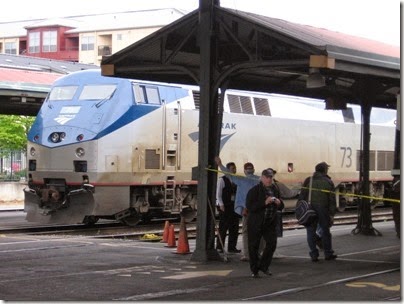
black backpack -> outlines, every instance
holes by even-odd
[[[309,193],[308,200],[309,201],[302,200],[298,200],[295,207],[295,215],[297,220],[300,225],[307,226],[311,224],[317,219],[317,215],[315,211],[312,207],[310,203],[311,199],[311,194],[313,177],[310,177]]]
[[[311,224],[317,219],[317,215],[315,211],[312,207],[310,203],[304,200],[298,200],[296,204],[295,211],[295,215],[297,220],[300,225],[306,226]]]

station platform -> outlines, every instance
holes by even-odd
[[[145,242],[128,239],[79,236],[41,235],[0,235],[0,252],[2,267],[0,274],[0,299],[7,301],[151,301],[362,301],[401,301],[401,241],[396,235],[393,221],[377,223],[373,225],[383,236],[352,235],[353,226],[332,226],[333,246],[338,258],[333,261],[326,261],[321,253],[319,263],[313,263],[309,257],[305,229],[300,229],[284,231],[284,236],[278,239],[278,246],[271,267],[272,276],[251,277],[248,262],[239,261],[241,254],[230,254],[227,261],[194,262],[191,258],[195,245],[195,240],[189,238],[190,254],[176,254],[176,248],[167,248],[165,243],[155,242]],[[241,249],[241,235],[237,246]]]

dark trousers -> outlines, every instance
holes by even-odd
[[[328,210],[322,206],[312,205],[313,208],[316,212],[318,217],[318,221],[314,221],[312,225],[306,226],[307,237],[307,241],[310,249],[310,253],[311,258],[318,258],[319,252],[316,246],[316,232],[317,226],[320,226],[322,235],[321,234],[321,239],[324,250],[325,257],[331,256],[334,252],[332,248],[332,237],[330,231],[330,216]]]
[[[229,208],[229,210],[219,211],[219,234],[224,246],[227,233],[227,231],[229,235],[228,242],[228,250],[232,250],[236,248],[238,239],[239,223],[239,219],[238,215],[234,211],[234,210]],[[223,249],[219,239],[217,237],[217,249]]]
[[[249,254],[250,268],[252,273],[256,273],[260,270],[267,271],[272,261],[273,255],[276,249],[277,243],[277,239],[276,222],[275,219],[272,223],[268,224],[269,223],[258,225],[255,223],[250,223],[248,226],[248,244]],[[265,242],[265,247],[262,254],[261,259],[259,256],[259,249],[261,238],[264,238]]]

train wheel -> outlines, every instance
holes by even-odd
[[[85,216],[84,221],[83,219],[83,224],[88,225],[90,226],[96,224],[94,223],[98,222],[99,218],[95,216]]]
[[[141,220],[142,219],[140,215],[138,214],[133,214],[129,216],[122,219],[121,221],[125,224],[132,227],[137,225]]]

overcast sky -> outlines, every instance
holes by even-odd
[[[315,26],[376,40],[394,45],[400,46],[400,12],[402,4],[400,0],[273,0],[220,0],[221,6],[287,20],[293,22]],[[21,0],[15,1],[7,0],[2,6],[0,13],[0,22],[15,20],[22,20],[38,18],[49,18],[105,12],[115,12],[153,8],[163,8],[172,7],[190,11],[199,7],[199,0],[117,0],[110,1],[84,0],[55,1],[45,0]]]

